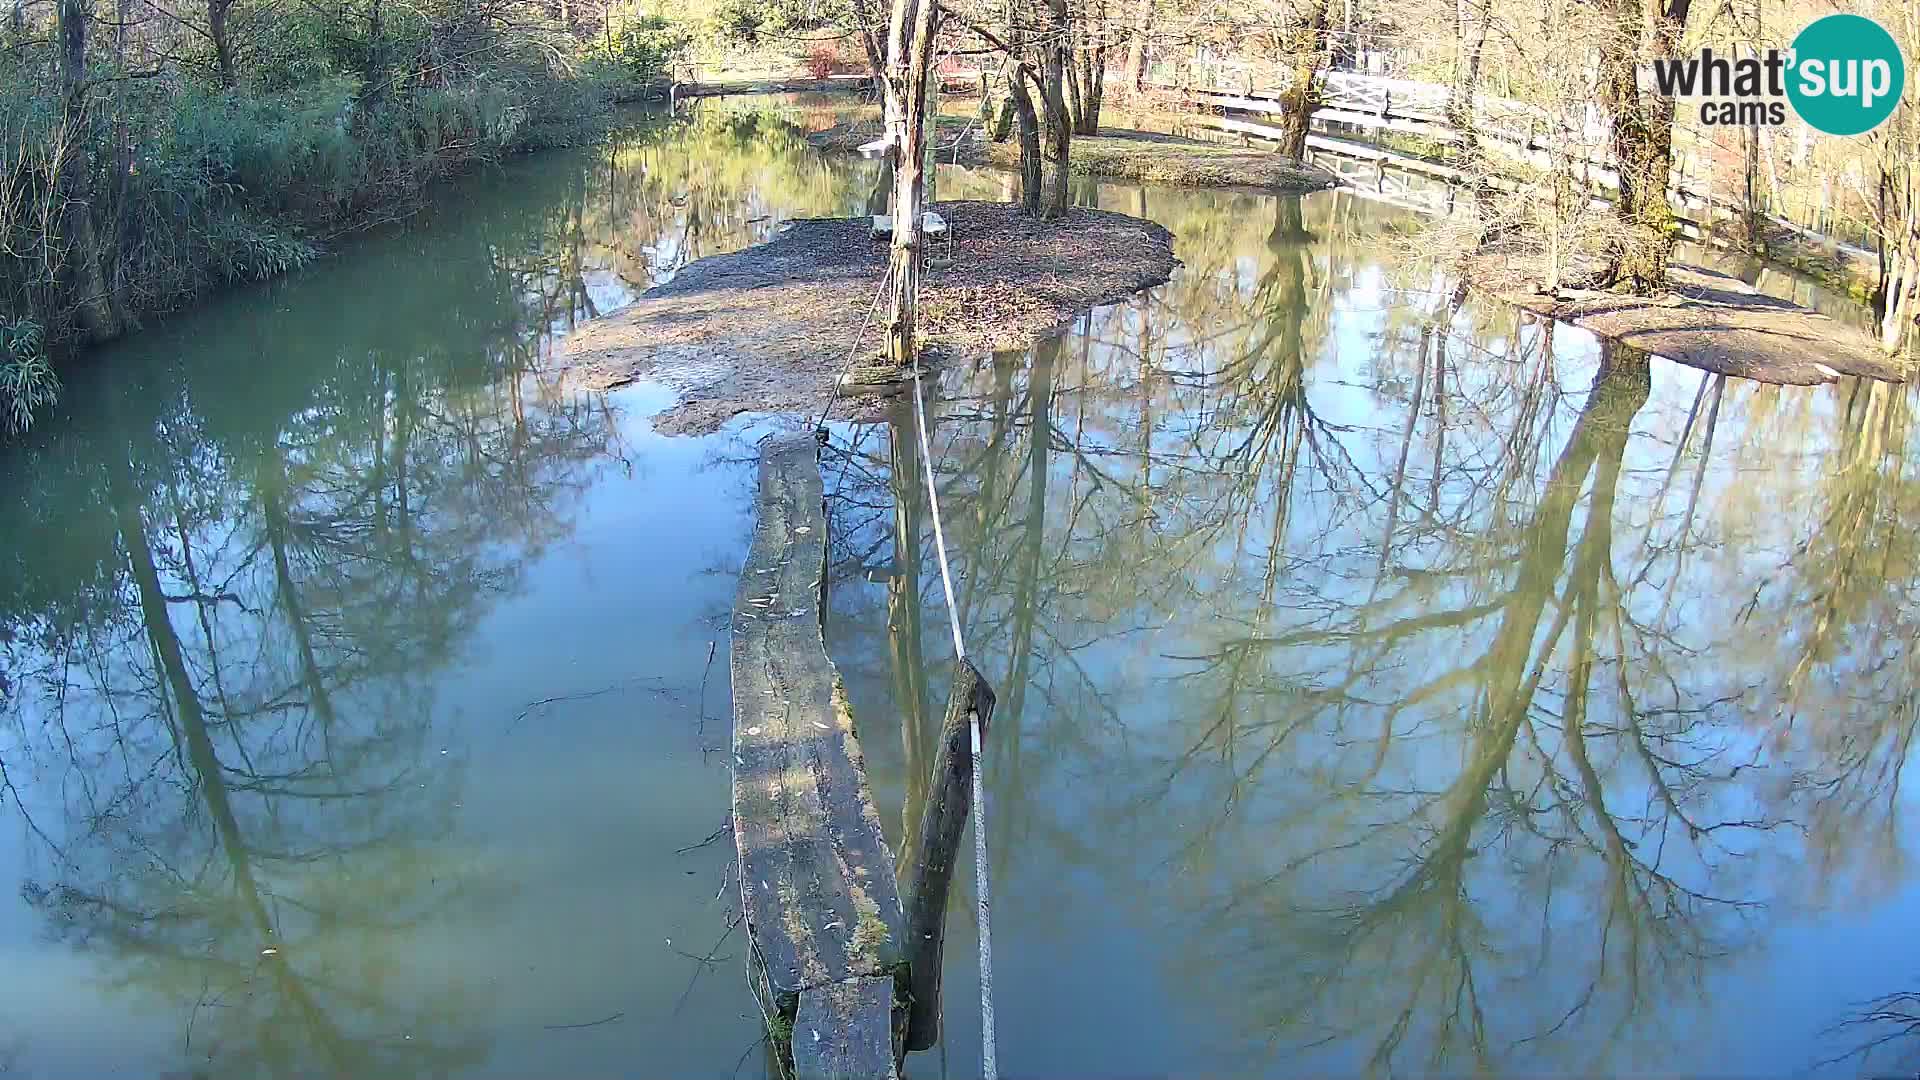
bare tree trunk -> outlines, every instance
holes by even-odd
[[[1920,122],[1897,112],[1885,137],[1879,171],[1877,215],[1879,227],[1880,279],[1874,297],[1874,312],[1879,319],[1879,342],[1887,353],[1897,353],[1915,333],[1915,319],[1920,316],[1920,164]],[[1920,13],[1909,14],[1908,35],[1920,38]]]
[[[108,236],[102,248],[103,253],[110,253],[108,277],[110,303],[114,306],[116,322],[126,324],[127,266],[118,254],[124,250],[130,225],[130,191],[134,165],[132,123],[124,111],[117,109],[112,124],[111,186],[108,205],[100,216],[108,225]],[[115,0],[114,48],[116,65],[123,71],[128,67],[127,48],[131,23],[131,0]]]
[[[366,95],[370,101],[376,103],[384,98],[388,81],[387,60],[382,5],[382,0],[372,0],[369,15],[369,45],[370,53]]]
[[[926,95],[935,26],[935,0],[896,0],[890,25],[887,74],[884,82],[895,175],[889,272],[891,277],[887,349],[889,360],[902,366],[914,363],[921,259],[920,244],[925,183],[924,156]]]
[[[867,59],[871,73],[877,78],[885,76],[886,60],[880,33],[880,25],[874,15],[871,0],[852,0],[852,4],[856,33]]]
[[[1458,135],[1455,153],[1456,163],[1473,177],[1471,188],[1475,206],[1482,217],[1481,244],[1492,242],[1495,227],[1489,216],[1496,196],[1478,137],[1476,95],[1480,82],[1484,48],[1492,12],[1489,0],[1456,0],[1455,19],[1456,53],[1446,110],[1448,122]]]
[[[1881,187],[1882,246],[1883,258],[1881,277],[1875,296],[1875,309],[1880,321],[1880,344],[1889,354],[1899,351],[1912,331],[1916,316],[1920,316],[1920,193],[1916,193],[1910,181],[1902,185],[1897,173],[1888,173],[1883,167]]]
[[[1103,93],[1107,46],[1103,43],[1091,40],[1083,31],[1077,46],[1069,56],[1068,87],[1071,96],[1073,133],[1092,136],[1098,134]]]
[[[1048,43],[1043,46],[1043,93],[1047,136],[1046,157],[1054,164],[1040,216],[1050,219],[1064,214],[1069,206],[1069,164],[1072,129],[1064,92],[1067,45],[1066,41],[1069,24],[1066,0],[1049,0],[1050,30]]]
[[[869,216],[878,216],[887,214],[891,203],[895,181],[895,163],[890,155],[881,162],[881,175],[877,178],[875,186],[868,199],[867,212]]]
[[[1129,37],[1125,72],[1126,84],[1129,92],[1138,93],[1143,87],[1145,68],[1145,50],[1151,27],[1154,7],[1154,0],[1136,0],[1135,16]]]
[[[1882,283],[1883,307],[1880,338],[1883,349],[1890,353],[1899,351],[1915,320],[1916,286],[1916,272],[1920,267],[1912,256],[1903,254],[1895,256],[1890,265],[1890,271]]]
[[[1015,67],[1010,83],[1010,91],[1020,138],[1021,198],[1021,211],[1028,216],[1038,216],[1041,208],[1043,157],[1040,139],[1041,126],[1028,85],[1030,76],[1025,67]]]
[[[1448,122],[1463,138],[1471,138],[1475,127],[1474,95],[1478,85],[1490,19],[1489,0],[1456,0],[1456,51],[1452,83],[1446,108]]]
[[[1077,52],[1070,48],[1066,55],[1064,70],[1064,86],[1069,130],[1077,134],[1084,130],[1084,111]]]
[[[228,15],[233,0],[208,0],[207,7],[209,33],[215,52],[222,87],[231,88],[236,85],[236,74],[228,27]]]
[[[984,72],[981,77],[982,95],[981,116],[988,140],[997,143],[1005,143],[1011,136],[1014,118],[1014,105],[1011,93],[999,94],[992,90],[988,77]],[[1017,74],[1009,74],[1009,79],[1017,79]]]
[[[996,700],[991,688],[969,659],[957,659],[954,680],[933,761],[927,801],[917,824],[910,885],[907,891],[908,967],[912,993],[905,1047],[913,1052],[929,1049],[938,1041],[940,1031],[942,968],[947,907],[953,874],[971,804],[971,786],[976,765],[972,755],[971,731],[976,724],[985,738]]]
[[[1094,45],[1089,70],[1088,84],[1082,96],[1086,107],[1086,126],[1081,133],[1088,135],[1098,135],[1101,113],[1103,107],[1108,46],[1104,41]]]

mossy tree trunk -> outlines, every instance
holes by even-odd
[[[1321,62],[1327,50],[1331,0],[1309,0],[1290,36],[1287,86],[1282,95],[1280,153],[1295,160],[1304,160],[1312,115],[1319,105],[1319,94],[1316,82]]]
[[[1006,57],[1009,101],[1020,139],[1021,207],[1024,214],[1049,218],[1063,214],[1069,205],[1068,172],[1072,126],[1065,99],[1066,31],[1069,25],[1066,0],[1047,0],[1047,30],[1036,42],[1011,11],[1006,26],[994,27],[957,17],[966,30]],[[1044,164],[1053,161],[1055,170],[1050,182],[1043,180]]]
[[[1040,211],[1040,217],[1051,219],[1063,215],[1070,206],[1069,167],[1072,126],[1065,95],[1069,21],[1066,0],[1048,0],[1049,30],[1042,51],[1042,85],[1046,135],[1045,156],[1052,164],[1053,170],[1048,180]]]
[[[1602,43],[1600,63],[1600,96],[1611,113],[1613,150],[1619,174],[1619,198],[1615,206],[1621,233],[1609,244],[1600,284],[1634,295],[1651,295],[1665,288],[1667,265],[1674,242],[1674,220],[1667,196],[1672,166],[1673,99],[1654,93],[1641,94],[1636,73],[1643,61],[1676,56],[1692,0],[1656,0],[1651,8],[1640,0],[1610,0],[1613,27]]]

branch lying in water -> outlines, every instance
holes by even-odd
[[[586,700],[621,691],[641,682],[660,682],[659,676],[648,676],[626,679],[594,690],[551,696],[534,701],[523,707],[507,725],[507,730],[510,734],[521,722],[540,709],[558,703]],[[668,697],[677,697],[677,692],[671,688],[662,686],[646,687],[652,693]]]

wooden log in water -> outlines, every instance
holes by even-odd
[[[910,1051],[926,1050],[939,1041],[945,918],[957,856],[971,806],[971,787],[975,764],[972,753],[971,726],[977,716],[983,740],[991,719],[996,697],[988,683],[968,659],[957,662],[953,686],[934,759],[930,789],[917,832],[907,914],[909,995],[906,1047]]]
[[[895,980],[889,975],[829,984],[801,994],[790,1037],[796,1080],[869,1080],[897,1076],[896,1027],[891,1020],[897,993]]]
[[[827,550],[827,529],[817,443],[811,434],[762,443],[756,527],[736,597],[731,647],[734,717],[732,809],[752,985],[783,1063],[800,1078],[892,1079],[905,1015],[892,988],[904,978],[904,921],[892,856],[883,837],[843,688],[825,649],[822,627]]]

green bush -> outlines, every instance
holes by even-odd
[[[345,202],[357,180],[359,150],[351,126],[355,85],[348,79],[333,77],[295,91],[254,96],[238,92],[191,89],[174,97],[162,134],[152,149],[151,160],[163,168],[183,169],[211,185],[237,188],[252,208],[268,214],[313,211],[316,196],[335,206]]]
[[[718,0],[710,10],[708,16],[713,36],[721,45],[740,46],[757,46],[780,34],[786,27],[780,11],[757,0]]]
[[[603,129],[612,102],[661,76],[693,37],[685,28],[637,12],[584,42],[538,8],[528,8],[509,26],[492,21],[461,0],[384,6],[382,38],[375,49],[367,9],[347,0],[344,8],[317,4],[289,10],[247,37],[235,88],[216,86],[215,65],[186,43],[176,66],[136,80],[116,78],[110,57],[93,50],[84,110],[63,111],[49,43],[0,55],[0,429],[18,430],[58,392],[53,363],[82,344],[227,284],[263,279],[300,267],[319,253],[313,236],[332,236],[417,201],[428,184],[463,167],[539,147],[570,143]]]
[[[691,44],[693,35],[685,26],[670,22],[659,15],[635,14],[622,18],[616,18],[604,33],[587,45],[589,62],[629,86],[643,86],[668,74],[673,63],[684,55]]]
[[[707,11],[707,28],[713,43],[723,48],[743,47],[754,48],[789,44],[796,36],[816,34],[824,30],[852,27],[852,6],[843,0],[718,0]]]
[[[21,319],[13,322],[0,322],[0,426],[12,433],[24,432],[31,424],[35,412],[53,403],[58,396],[59,382],[46,356],[41,328],[30,320]]]

